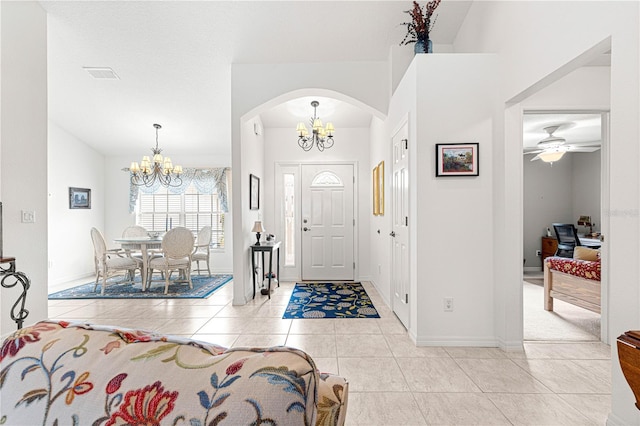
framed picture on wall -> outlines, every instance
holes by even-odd
[[[436,177],[457,176],[479,176],[479,164],[478,160],[479,150],[479,143],[448,143],[446,144],[436,144]]]
[[[372,172],[373,184],[373,214],[376,216],[380,215],[384,215],[384,161],[381,161],[377,166],[373,168]]]
[[[260,185],[260,178],[250,173],[250,210],[259,210]]]
[[[385,196],[384,198],[385,185],[384,181],[385,177],[384,165],[384,161],[382,161],[377,165],[378,173],[378,207],[379,215],[384,215],[385,211]]]
[[[81,188],[69,187],[69,209],[91,209],[91,189]]]

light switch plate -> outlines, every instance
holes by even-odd
[[[22,223],[35,223],[35,211],[28,211],[22,210],[21,213],[21,219]]]

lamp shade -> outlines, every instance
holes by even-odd
[[[257,232],[261,233],[264,232],[264,229],[262,225],[262,221],[255,221],[251,232]]]
[[[335,131],[334,125],[330,122],[329,121],[326,125],[326,132],[330,134]]]
[[[578,225],[583,226],[591,226],[591,216],[581,215],[578,220],[577,223]]]

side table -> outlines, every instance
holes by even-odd
[[[255,298],[256,290],[256,276],[257,274],[255,262],[256,254],[261,254],[262,266],[264,271],[265,259],[265,253],[269,253],[269,268],[267,276],[268,282],[268,296],[270,300],[271,288],[271,281],[273,276],[273,256],[275,251],[277,256],[276,263],[276,276],[278,280],[278,288],[279,286],[279,278],[280,248],[281,242],[275,242],[273,243],[263,243],[259,245],[255,244],[251,246],[252,269],[253,273],[253,298]]]

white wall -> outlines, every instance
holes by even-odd
[[[371,281],[387,304],[391,306],[391,247],[391,239],[389,235],[392,230],[391,190],[392,186],[392,163],[390,133],[395,129],[387,129],[385,122],[373,116],[369,131],[371,140],[368,167],[369,172],[383,160],[385,165],[384,187],[385,215],[373,216],[371,211],[373,202],[373,194],[369,195],[367,210],[370,215],[370,228],[360,232],[368,232],[370,245],[368,246]],[[367,253],[362,252],[361,257]]]
[[[615,337],[627,330],[640,328],[640,266],[631,267],[627,260],[640,258],[640,172],[637,167],[640,157],[640,129],[637,118],[640,114],[640,34],[639,30],[640,10],[638,2],[609,1],[551,2],[517,2],[473,2],[454,45],[457,51],[498,52],[501,58],[500,79],[500,97],[503,102],[518,102],[578,64],[572,61],[608,39],[611,43],[611,121],[609,207],[602,222],[609,235],[604,244],[603,271],[608,270],[609,335]],[[521,147],[510,146],[509,139],[517,140],[522,129],[513,123],[520,119],[516,105],[506,104],[505,136],[500,136],[497,142],[505,156],[504,161],[496,162],[495,175],[506,178],[495,182],[496,223],[503,225],[494,236],[497,256],[494,270],[499,309],[495,313],[496,322],[502,341],[514,342],[522,331],[515,327],[522,313],[517,308],[521,294],[515,287],[520,286],[522,234],[521,203]],[[608,419],[610,424],[640,425],[640,414],[633,404],[634,398],[618,366],[617,351],[612,345],[612,412]],[[540,22],[544,23],[544,31],[540,31]]]
[[[575,222],[582,215],[589,215],[593,224],[593,230],[598,232],[601,228],[601,205],[600,201],[601,197],[601,179],[600,175],[601,167],[601,151],[597,151],[592,153],[571,153],[574,165],[572,177],[572,217]],[[579,233],[588,232],[588,228],[578,226]]]
[[[492,216],[492,182],[493,121],[496,109],[494,85],[495,57],[491,55],[416,55],[391,100],[386,128],[387,138],[375,138],[376,151],[390,160],[390,136],[407,117],[409,122],[410,190],[410,244],[411,268],[409,333],[418,345],[497,345],[493,321],[493,285],[491,267],[493,254],[490,248],[493,233]],[[479,177],[435,178],[435,143],[479,142]],[[372,248],[372,258],[383,259],[388,252],[388,244]],[[443,312],[443,297],[454,297],[454,312]],[[456,84],[432,84],[439,81],[452,81]],[[386,294],[390,293],[385,285],[380,287]],[[390,225],[385,221],[382,227]]]
[[[541,237],[546,235],[546,229],[550,227],[552,235],[555,235],[551,224],[555,222],[575,223],[577,219],[573,214],[572,202],[573,196],[572,178],[573,170],[573,154],[567,154],[561,160],[552,165],[539,161],[530,162],[530,156],[523,157],[523,200],[524,256],[526,268],[541,268],[541,257],[535,256],[535,250],[541,250]]]
[[[366,109],[375,115],[382,117],[388,105],[389,93],[389,70],[386,62],[348,62],[344,63],[281,64],[234,64],[232,68],[232,166],[234,182],[234,232],[233,237],[236,242],[234,253],[234,304],[245,304],[251,293],[251,278],[249,246],[252,242],[251,228],[258,215],[248,209],[248,185],[249,173],[256,169],[263,176],[264,158],[256,149],[262,149],[261,145],[254,146],[253,120],[263,111],[287,100],[313,93],[322,96],[333,97]]]
[[[298,145],[294,127],[290,128],[266,128],[264,135],[264,183],[265,193],[264,224],[267,230],[281,228],[280,219],[275,216],[275,206],[276,196],[274,188],[276,163],[302,164],[309,163],[353,162],[355,164],[354,173],[357,173],[357,206],[358,210],[354,212],[357,225],[356,246],[357,280],[370,280],[370,261],[369,256],[370,234],[370,220],[372,216],[371,187],[372,171],[369,162],[370,133],[368,128],[341,128],[339,123],[334,123],[337,128],[334,139],[335,143],[333,147],[322,152],[314,148],[306,153]],[[300,271],[298,267],[298,275],[291,278],[300,279]]]
[[[104,234],[108,247],[115,247],[113,239],[119,237],[125,228],[135,224],[135,213],[129,213],[129,174],[121,169],[129,166],[132,160],[130,157],[114,157],[106,157],[105,168],[105,187]],[[212,250],[210,258],[211,273],[232,273],[233,240],[232,235],[233,222],[232,218],[231,179],[229,179],[228,195],[229,199],[229,213],[225,215],[225,247],[222,251]],[[173,156],[174,163],[181,164],[183,168],[192,167],[210,168],[221,167],[229,167],[230,159],[221,157],[192,155],[188,156],[180,155],[180,158]],[[140,156],[144,155],[141,151]]]
[[[526,156],[523,165],[524,191],[523,252],[526,268],[542,267],[541,258],[534,255],[536,250],[540,250],[540,239],[552,222],[560,222],[575,223],[580,215],[590,215],[599,228],[601,224],[600,215],[600,152],[595,153],[577,153],[567,154],[561,161],[554,163],[553,167],[540,161],[530,162],[530,156]],[[534,94],[522,102],[523,108],[536,111],[553,110],[577,111],[582,110],[609,110],[610,106],[611,69],[607,66],[587,66],[578,69]],[[558,174],[571,163],[572,167],[571,180],[559,180]],[[570,191],[569,196],[564,192]]]
[[[496,344],[492,315],[493,311],[493,278],[490,266],[493,262],[493,252],[489,248],[493,236],[492,207],[487,201],[493,198],[492,187],[493,116],[496,109],[495,81],[496,57],[492,55],[451,54],[442,55],[416,55],[418,89],[417,96],[417,138],[412,156],[417,160],[416,167],[410,174],[417,187],[417,216],[412,223],[416,223],[418,272],[415,278],[420,289],[417,296],[418,324],[416,340],[419,345],[468,345],[483,346]],[[435,178],[435,143],[479,142],[479,177]],[[446,296],[454,298],[454,312],[443,312],[443,300]],[[454,84],[433,84],[440,81],[456,82]]]
[[[233,193],[233,220],[234,224],[233,231],[234,247],[233,258],[234,296],[233,305],[244,305],[252,296],[252,276],[250,246],[255,243],[255,233],[250,233],[255,221],[263,220],[263,216],[265,197],[263,187],[265,183],[264,174],[264,134],[256,135],[254,131],[254,124],[262,125],[259,116],[243,122],[240,130],[242,143],[233,144],[233,178],[234,182]],[[249,198],[250,194],[250,174],[260,177],[260,183],[259,210],[250,210]],[[240,157],[238,150],[241,146],[242,155]]]
[[[32,286],[27,299],[27,308],[30,312],[26,322],[31,323],[47,317],[47,293],[37,289],[46,288],[47,276],[47,72],[46,14],[37,2],[1,2],[2,13],[1,20],[1,123],[0,145],[2,149],[2,160],[0,164],[1,186],[0,191],[3,209],[4,254],[16,258],[17,269],[26,273],[31,280]],[[0,304],[0,335],[15,330],[15,324],[10,318],[10,308],[16,297],[16,292],[2,288],[2,300]],[[36,223],[21,223],[21,210],[35,212]]]
[[[49,199],[48,211],[49,231],[49,285],[54,285],[94,274],[93,248],[89,231],[92,226],[103,230],[105,206],[104,157],[99,153],[58,126],[49,121],[49,172],[48,177]],[[69,187],[91,188],[91,209],[69,209]]]
[[[528,155],[523,161],[523,206],[524,210],[523,221],[523,240],[525,268],[542,269],[541,257],[535,255],[535,250],[541,250],[541,237],[545,235],[548,226],[551,230],[551,234],[556,236],[551,224],[555,222],[576,224],[580,215],[590,215],[595,226],[594,231],[600,230],[600,179],[600,151],[589,153],[576,153],[566,154],[561,160],[552,165],[539,161],[531,162]],[[578,226],[578,233],[584,233],[586,228]]]

